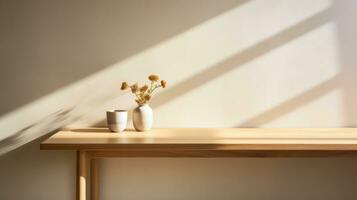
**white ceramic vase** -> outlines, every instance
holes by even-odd
[[[146,103],[145,105],[141,105],[135,108],[133,112],[133,124],[136,131],[146,131],[151,129],[152,128],[153,120],[153,112],[151,108]]]

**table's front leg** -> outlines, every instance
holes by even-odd
[[[79,200],[87,200],[86,197],[86,186],[88,182],[88,175],[87,171],[89,167],[89,157],[87,152],[83,150],[79,150],[81,151],[77,151],[77,178],[76,199]]]

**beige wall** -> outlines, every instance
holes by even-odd
[[[169,88],[157,94],[151,104],[155,112],[155,127],[327,127],[357,126],[356,64],[357,30],[355,8],[357,4],[352,1],[302,0],[236,1],[232,0],[158,1],[20,1],[0,0],[0,85],[1,93],[0,116],[0,154],[64,126],[104,125],[104,110],[115,108],[129,109],[135,106],[130,95],[119,91],[120,81],[144,81],[148,74],[157,73],[169,81]],[[356,199],[357,159],[352,158],[198,159],[142,159],[136,158],[103,160],[101,165],[102,199],[239,199]],[[74,199],[74,151],[40,151],[38,139],[0,157],[0,199],[52,199],[56,200]]]

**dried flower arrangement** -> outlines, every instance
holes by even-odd
[[[149,86],[146,84],[140,87],[139,87],[138,83],[133,83],[135,84],[128,86],[130,85],[126,82],[122,82],[121,89],[122,90],[126,90],[130,88],[131,92],[136,96],[136,99],[135,100],[138,105],[143,105],[147,104],[150,100],[154,91],[158,88],[160,88],[160,87],[164,88],[167,86],[167,82],[165,80],[161,80],[160,82],[160,77],[157,75],[151,75],[147,78],[151,81]]]

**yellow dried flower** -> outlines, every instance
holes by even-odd
[[[155,75],[153,74],[149,76],[148,79],[152,81],[158,81],[160,79],[158,75]]]
[[[144,96],[144,98],[147,102],[148,101],[151,99],[151,96],[147,94]]]
[[[167,84],[167,81],[165,80],[161,80],[161,86],[164,88],[166,88]]]
[[[134,94],[136,98],[135,101],[140,105],[144,105],[150,101],[152,97],[153,92],[160,87],[165,88],[167,87],[167,81],[165,80],[160,80],[160,78],[158,75],[152,74],[147,78],[151,81],[149,84],[144,84],[143,86],[139,86],[138,83],[133,83],[135,84],[130,85],[126,82],[122,82],[121,86],[121,90],[123,90],[130,89],[133,94]]]
[[[122,82],[121,89],[121,90],[125,90],[128,89],[128,83],[126,82]]]
[[[146,92],[149,87],[147,86],[149,85],[145,85],[140,88],[140,92],[144,92],[142,93]]]
[[[137,92],[139,87],[137,83],[133,84],[132,86],[130,86],[132,93],[136,93]]]

